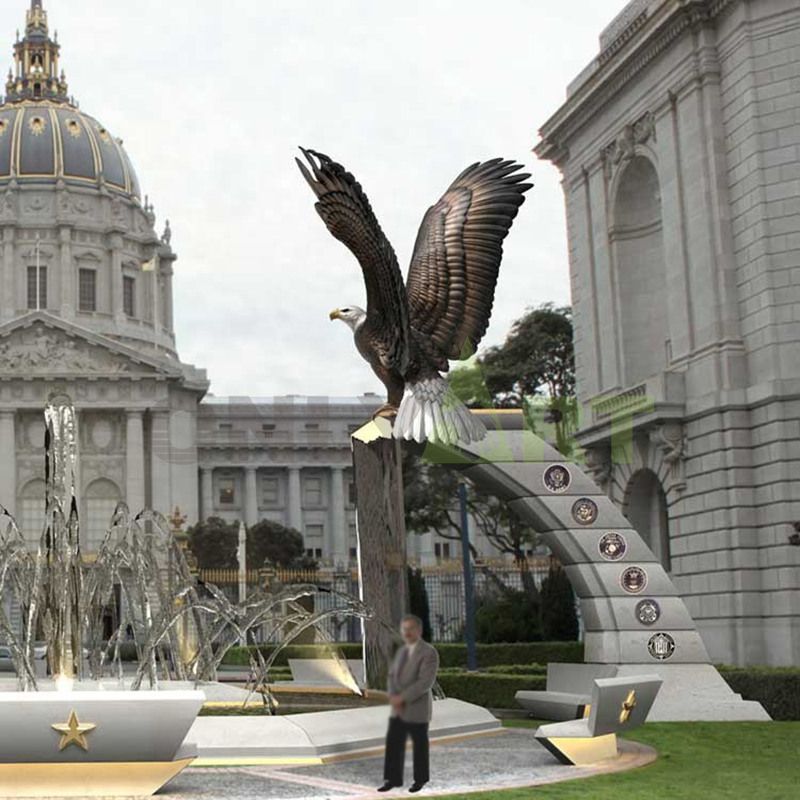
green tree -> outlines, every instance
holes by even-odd
[[[206,520],[198,523],[187,530],[189,538],[189,545],[201,569],[236,569],[238,565],[237,555],[239,523],[235,522],[229,523],[218,517],[211,517]]]
[[[404,494],[407,528],[416,533],[434,532],[442,538],[460,542],[460,508],[457,493],[460,476],[448,465],[432,463],[409,452],[404,458]],[[534,596],[537,592],[534,580],[528,569],[526,552],[536,541],[536,533],[532,527],[524,523],[513,513],[505,502],[470,485],[467,495],[467,505],[470,521],[499,553],[512,555],[519,568],[525,589]],[[479,554],[471,545],[473,559]]]
[[[536,398],[546,399],[548,413],[545,421],[554,423],[555,429],[555,446],[566,455],[571,455],[573,434],[577,424],[577,404],[575,398],[575,373],[572,316],[570,307],[555,307],[550,302],[528,311],[513,324],[505,342],[484,352],[478,361],[488,391],[496,408],[522,408],[530,427],[534,430],[541,425],[534,412]]]
[[[579,627],[575,605],[575,597],[569,580],[564,569],[556,562],[552,562],[547,576],[543,581],[540,592],[542,635],[546,641],[573,641],[578,639]]]
[[[424,577],[421,570],[408,567],[409,612],[421,618],[423,625],[423,638],[429,642],[432,640],[432,629],[430,621],[430,614],[429,601],[426,587]]]
[[[259,569],[267,565],[286,568],[304,566],[305,552],[302,535],[298,531],[271,520],[263,520],[247,529],[247,563],[248,569]]]
[[[526,642],[542,640],[540,625],[539,601],[538,596],[525,591],[506,589],[502,592],[494,591],[480,599],[476,615],[476,636],[479,641],[487,643]]]
[[[448,379],[452,392],[469,408],[493,408],[493,399],[488,389],[481,364],[474,360],[467,364],[453,369],[448,375]]]

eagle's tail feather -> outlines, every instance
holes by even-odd
[[[486,434],[486,428],[452,392],[447,382],[438,375],[408,384],[394,424],[394,435],[398,438],[421,443],[427,441],[438,442],[446,444],[468,443],[482,440]]]

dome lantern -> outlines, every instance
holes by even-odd
[[[118,193],[138,204],[140,196],[138,180],[120,139],[116,138],[96,119],[83,112],[68,94],[65,76],[59,65],[60,45],[49,33],[47,14],[40,0],[32,0],[26,19],[25,35],[14,44],[15,67],[8,74],[5,99],[0,108],[0,188],[23,183],[45,185],[49,183],[98,188]]]
[[[14,44],[14,53],[16,70],[12,72],[6,85],[6,102],[19,102],[25,100],[48,100],[58,103],[68,103],[67,86],[63,73],[59,74],[59,55],[60,47],[55,39],[50,38],[47,18],[47,14],[42,5],[42,0],[32,0],[30,9],[26,13],[25,36]]]

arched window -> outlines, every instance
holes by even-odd
[[[118,487],[110,480],[102,478],[92,482],[86,489],[84,503],[85,508],[81,524],[81,538],[85,551],[96,551],[103,541],[108,530],[115,509],[121,498],[121,493]]]
[[[45,520],[45,481],[41,479],[34,479],[25,484],[20,494],[18,506],[18,517],[17,521],[23,535],[28,543],[35,545],[40,541]]]
[[[625,165],[616,190],[611,237],[616,267],[621,319],[621,330],[624,359],[624,384],[629,387],[662,371],[666,365],[669,334],[667,292],[659,179],[653,164],[643,156],[636,156]]]
[[[665,494],[657,475],[651,469],[643,469],[636,472],[632,477],[627,490],[626,514],[632,526],[636,529],[666,570],[670,571],[671,563],[668,509]]]

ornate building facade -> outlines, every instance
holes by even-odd
[[[543,126],[536,153],[561,169],[566,202],[579,395],[584,413],[579,437],[594,473],[669,569],[697,622],[712,658],[717,662],[791,664],[800,661],[800,548],[795,526],[800,518],[796,473],[800,452],[800,61],[800,7],[795,0],[633,0],[600,36],[600,53],[569,86],[566,102]]]
[[[174,339],[172,278],[176,260],[169,223],[158,234],[153,206],[142,195],[137,177],[120,139],[74,102],[59,62],[61,48],[51,34],[42,0],[32,0],[23,33],[18,37],[0,111],[0,503],[10,510],[31,542],[38,540],[44,520],[43,407],[52,392],[67,392],[77,405],[81,441],[80,502],[84,548],[90,550],[102,539],[117,503],[124,499],[134,512],[146,506],[184,518],[187,526],[211,515],[252,525],[262,519],[276,519],[302,532],[307,553],[324,564],[342,566],[352,562],[356,546],[349,435],[381,404],[377,395],[357,398],[221,398],[210,395],[206,372],[180,361]],[[410,538],[410,556],[426,564],[458,556],[454,543],[425,535]]]

